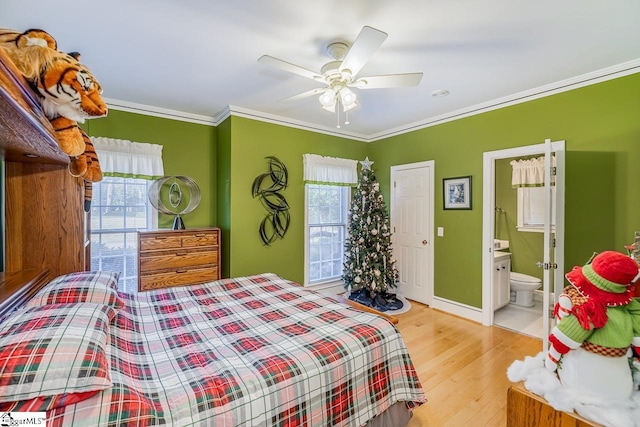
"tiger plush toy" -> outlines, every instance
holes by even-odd
[[[0,29],[0,45],[5,51],[39,96],[45,114],[56,132],[56,139],[62,151],[71,157],[80,156],[84,151],[85,143],[77,123],[83,123],[86,118],[103,117],[108,113],[107,106],[101,96],[102,88],[88,69],[79,62],[79,53],[68,54],[58,51],[55,39],[43,30],[31,29],[21,33],[11,29]]]
[[[103,177],[102,172],[94,146],[91,140],[82,128],[78,128],[82,136],[85,143],[85,150],[83,154],[76,157],[72,157],[69,166],[70,175],[84,178],[84,208],[85,212],[89,212],[91,207],[92,191],[93,188],[92,183],[101,181]]]
[[[69,171],[72,175],[83,178],[85,182],[85,211],[89,210],[91,197],[92,183],[102,180],[102,173],[97,156],[90,139],[84,131],[78,126],[78,122],[83,123],[86,118],[104,117],[107,113],[107,106],[101,96],[102,89],[99,83],[87,68],[79,62],[79,53],[68,54],[58,51],[56,40],[45,31],[38,29],[31,29],[21,33],[11,29],[0,29],[0,45],[7,53],[18,69],[30,84],[40,99],[42,107],[56,134],[56,140],[61,150],[70,157]]]

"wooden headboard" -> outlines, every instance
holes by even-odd
[[[17,273],[4,273],[0,274],[0,323],[11,313],[15,310],[25,305],[27,301],[31,298],[48,282],[47,275],[48,271],[46,270],[28,270]]]
[[[0,286],[0,316],[33,293],[33,285],[45,282],[56,276],[85,269],[89,253],[89,234],[85,227],[88,222],[83,209],[83,184],[81,179],[72,177],[68,172],[69,157],[58,148],[53,129],[43,113],[36,96],[4,51],[0,47],[0,159],[4,161],[4,226],[5,234],[4,249],[5,259]]]

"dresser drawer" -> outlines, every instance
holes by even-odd
[[[139,249],[141,252],[157,250],[178,249],[182,247],[182,237],[177,235],[176,236],[166,235],[148,235],[140,238],[140,245]]]
[[[165,288],[175,286],[182,286],[208,282],[213,281],[218,279],[218,267],[207,267],[205,268],[194,268],[160,273],[144,274],[139,277],[139,291]]]
[[[153,254],[146,254],[139,259],[139,266],[140,272],[145,272],[179,268],[182,267],[191,267],[209,265],[217,265],[218,255],[217,251],[207,250],[209,251],[179,250],[171,253]]]
[[[211,232],[203,232],[201,233],[196,233],[193,235],[187,235],[182,237],[182,247],[185,248],[197,247],[206,246],[214,246],[218,244],[218,234]]]
[[[180,235],[152,235],[141,237],[140,242],[140,251],[142,252],[158,250],[185,248],[193,248],[209,246],[216,246],[218,243],[218,234],[213,232],[201,232],[199,233]]]

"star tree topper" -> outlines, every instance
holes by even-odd
[[[362,161],[358,162],[362,165],[362,170],[371,170],[371,165],[375,162],[370,161],[367,156],[364,161]]]

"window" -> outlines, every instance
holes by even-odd
[[[305,188],[306,198],[306,234],[305,243],[306,251],[305,256],[306,260],[305,275],[307,284],[319,284],[339,280],[342,274],[344,246],[347,230],[347,222],[349,206],[349,196],[350,188],[345,186],[314,184],[306,184]]]
[[[157,214],[149,202],[147,196],[148,188],[154,181],[140,179],[116,177],[105,177],[101,182],[93,184],[93,196],[91,214],[91,270],[120,271],[119,290],[127,292],[137,292],[137,276],[138,272],[137,259],[137,231],[157,228]]]
[[[535,232],[544,232],[545,206],[544,187],[519,187],[517,190],[517,227],[518,231]],[[555,201],[555,186],[551,186],[551,199]],[[552,231],[555,226],[555,210],[552,210]]]
[[[157,213],[148,200],[148,190],[154,180],[163,176],[162,145],[136,142],[104,137],[91,137],[102,168],[104,180],[93,184],[93,192],[91,214],[91,270],[120,271],[119,290],[127,292],[136,292],[138,287],[137,244],[137,231],[157,228]]]
[[[509,163],[512,167],[512,186],[517,188],[517,230],[531,232],[544,232],[545,210],[545,194],[544,189],[546,160],[543,156],[526,159],[513,160]],[[556,156],[551,156],[550,160],[551,170],[551,203],[555,202],[555,178]],[[552,209],[552,216],[551,221],[552,231],[555,227],[555,209]]]
[[[314,154],[303,154],[304,165],[305,199],[305,285],[317,285],[341,280],[344,257],[344,246],[346,238],[350,193],[350,186],[357,184],[357,161],[348,159],[328,157]]]

